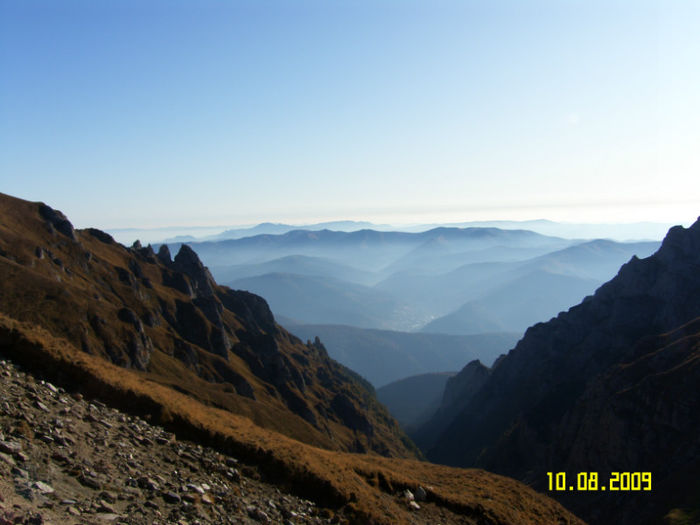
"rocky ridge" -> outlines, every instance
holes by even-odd
[[[184,244],[173,258],[166,245],[157,252],[136,242],[129,249],[115,242],[108,234],[95,229],[75,230],[65,215],[45,204],[27,202],[0,193],[0,312],[14,319],[41,327],[86,353],[100,357],[123,368],[140,371],[159,384],[173,386],[202,403],[250,418],[258,425],[323,448],[361,452],[372,451],[388,456],[415,457],[420,454],[375,397],[372,386],[354,373],[331,359],[320,341],[303,343],[277,324],[265,300],[253,294],[219,286],[193,250]]]
[[[697,396],[697,322],[700,312],[700,220],[688,228],[672,227],[657,253],[645,259],[632,258],[613,279],[599,288],[593,296],[548,322],[531,326],[517,346],[491,369],[482,385],[462,396],[462,408],[427,453],[432,460],[452,465],[477,466],[515,477],[542,489],[546,486],[546,471],[596,471],[604,476],[611,471],[652,471],[655,482],[654,499],[642,494],[551,494],[596,523],[638,523],[659,518],[675,505],[683,505],[697,487],[690,473],[700,471],[696,457],[688,454],[700,423],[695,412],[686,408]]]
[[[461,371],[448,379],[445,386],[439,406],[432,415],[421,425],[411,430],[411,436],[420,448],[426,450],[431,449],[442,434],[465,407],[472,396],[484,385],[490,374],[491,370],[478,360],[472,360]]]

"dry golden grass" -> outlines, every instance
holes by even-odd
[[[256,425],[248,418],[206,405],[148,378],[147,374],[114,366],[101,358],[79,351],[66,341],[54,337],[44,329],[14,320],[0,313],[0,350],[5,356],[67,388],[97,397],[110,404],[148,418],[175,432],[181,438],[192,439],[236,456],[259,467],[268,477],[287,489],[332,508],[347,506],[359,522],[395,524],[414,522],[419,515],[410,513],[394,495],[396,491],[421,485],[428,488],[430,502],[481,523],[512,524],[583,523],[554,501],[513,480],[476,469],[455,469],[413,460],[386,458],[374,455],[344,453],[311,446]]]

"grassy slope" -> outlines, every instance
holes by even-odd
[[[145,373],[116,366],[99,357],[81,352],[65,340],[54,337],[44,329],[0,315],[0,353],[72,391],[79,391],[148,418],[185,438],[193,439],[211,445],[257,465],[272,479],[293,491],[330,507],[349,506],[360,522],[389,523],[409,523],[414,518],[392,494],[399,489],[428,486],[429,501],[484,523],[510,524],[583,523],[554,501],[513,480],[476,469],[455,469],[412,460],[385,458],[374,455],[352,454],[317,448],[255,425],[249,418],[203,404],[148,377]]]

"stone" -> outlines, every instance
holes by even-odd
[[[138,484],[141,488],[145,488],[150,490],[154,490],[154,491],[159,489],[159,487],[158,483],[154,480],[148,477],[145,476],[138,479]]]
[[[16,442],[4,441],[0,441],[0,451],[9,454],[15,454],[19,453],[22,449],[21,443]]]
[[[181,497],[176,493],[172,491],[168,491],[163,493],[163,499],[167,502],[173,504],[180,503],[181,501]]]
[[[263,511],[254,505],[250,505],[246,507],[247,514],[253,519],[262,523],[268,523],[270,520],[268,515]]]
[[[52,494],[55,492],[54,488],[50,485],[42,481],[35,481],[32,486],[36,489],[43,494]]]
[[[422,486],[419,486],[416,490],[414,496],[416,501],[426,501],[427,497],[427,494],[425,490]]]
[[[117,501],[118,497],[115,493],[108,491],[102,491],[99,495],[103,500],[108,502],[110,503],[114,503]]]
[[[100,490],[102,487],[100,482],[95,478],[88,475],[82,474],[78,477],[78,481],[83,485],[89,488],[96,490]]]
[[[202,486],[201,486],[194,484],[190,484],[186,485],[187,489],[196,492],[201,495],[205,493],[205,491]]]
[[[116,514],[115,510],[110,504],[103,500],[99,500],[97,503],[97,512],[100,513]]]
[[[44,386],[52,392],[52,393],[57,394],[59,393],[59,390],[52,384],[48,382],[43,382]]]
[[[3,462],[11,466],[15,466],[16,465],[15,461],[12,456],[9,455],[4,453],[0,453],[0,462]]]

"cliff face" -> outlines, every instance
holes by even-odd
[[[562,494],[561,498],[584,516],[603,523],[613,515],[617,523],[638,523],[641,516],[658,516],[675,504],[682,505],[684,498],[697,488],[697,483],[681,485],[678,480],[699,472],[697,459],[698,412],[687,407],[697,406],[697,339],[700,310],[700,220],[688,229],[672,227],[658,252],[643,260],[635,258],[621,268],[617,276],[580,304],[547,323],[532,326],[515,348],[494,367],[485,383],[473,394],[465,396],[464,408],[428,451],[429,458],[453,465],[474,465],[504,473],[543,488],[547,471],[653,471],[655,498],[632,493],[617,497]],[[593,500],[600,500],[600,505],[590,505]]]
[[[446,383],[439,407],[429,420],[410,433],[415,443],[423,450],[431,450],[444,432],[465,407],[476,392],[484,385],[490,374],[490,369],[477,360],[472,360],[459,373],[449,378]]]
[[[63,214],[42,203],[31,203],[0,194],[0,313],[42,327],[85,352],[102,357],[122,367],[138,370],[149,380],[175,387],[201,401],[251,418],[257,424],[322,447],[352,451],[374,451],[384,455],[414,456],[414,450],[387,411],[375,400],[372,388],[356,375],[329,358],[321,342],[304,344],[277,324],[266,302],[256,295],[219,286],[191,248],[183,246],[173,259],[166,247],[157,252],[137,244],[126,249],[107,234],[96,229],[76,230]]]

